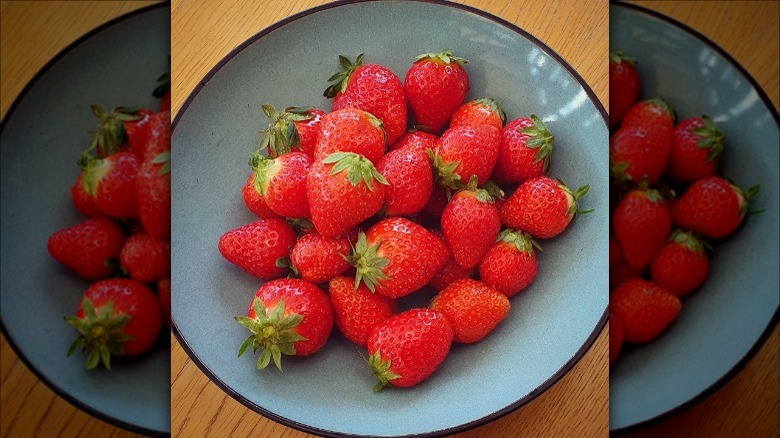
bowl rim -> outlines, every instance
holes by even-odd
[[[70,394],[50,379],[40,370],[33,365],[24,354],[6,326],[0,313],[0,329],[6,341],[20,360],[34,375],[38,380],[42,382],[58,396],[77,408],[91,416],[107,423],[132,432],[157,437],[163,437],[170,436],[170,425],[167,431],[152,429],[122,420],[90,406]],[[169,7],[168,2],[161,2],[142,7],[113,18],[106,22],[101,24],[79,37],[60,51],[45,64],[27,83],[9,107],[0,124],[0,135],[17,108],[42,77],[58,62],[73,50],[92,37],[117,24],[139,15]]]
[[[524,38],[542,50],[564,68],[578,82],[600,114],[608,131],[608,117],[605,108],[591,88],[572,66],[548,46],[529,32],[510,22],[487,12],[468,5],[450,2],[446,0],[339,0],[301,11],[283,19],[257,32],[232,50],[215,65],[198,83],[192,90],[174,117],[171,129],[172,138],[179,122],[193,101],[214,75],[243,50],[269,33],[297,20],[324,10],[360,3],[409,1],[449,7],[470,13],[489,20],[498,25],[508,29]],[[570,371],[591,347],[606,325],[608,317],[608,304],[587,339],[567,362],[549,378],[527,395],[504,407],[475,420],[445,429],[421,433],[414,433],[403,436],[420,438],[447,435],[466,431],[493,421],[510,413],[529,403],[548,389]],[[208,367],[203,363],[187,342],[172,315],[171,325],[174,336],[190,358],[210,380],[226,393],[246,407],[261,415],[279,423],[297,430],[313,434],[330,437],[365,437],[370,435],[347,434],[315,427],[298,422],[274,413],[244,397],[224,382]]]
[[[688,410],[716,392],[738,374],[753,358],[764,345],[780,321],[780,305],[778,305],[764,330],[744,356],[728,371],[704,390],[687,401],[658,415],[631,425],[614,429],[610,428],[610,435],[618,436],[641,430],[663,422]],[[685,32],[698,40],[721,56],[742,75],[745,80],[754,88],[769,112],[773,115],[776,125],[780,126],[780,115],[771,100],[763,89],[747,70],[738,63],[736,59],[706,36],[687,25],[673,18],[643,6],[615,0],[610,0],[610,7],[621,7],[656,18]]]

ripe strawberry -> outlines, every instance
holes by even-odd
[[[638,125],[628,126],[624,124],[610,139],[610,163],[612,176],[618,181],[631,181],[637,185],[646,177],[650,185],[656,184],[662,176],[670,155],[672,138],[672,129],[664,125]]]
[[[170,121],[170,111],[162,111],[152,115],[149,123],[146,143],[144,144],[143,153],[138,156],[147,159],[156,157],[160,154],[171,150]]]
[[[363,53],[356,58],[354,65],[348,58],[342,56],[338,57],[343,70],[330,77],[329,82],[333,82],[324,93],[325,97],[334,98],[331,111],[335,111],[347,108],[356,108],[372,114],[382,122],[387,133],[387,144],[393,144],[405,133],[407,125],[407,105],[403,85],[398,77],[387,67],[376,64],[370,64],[362,65]]]
[[[613,291],[610,297],[610,313],[615,315],[621,322],[624,330],[626,341],[636,343],[645,343],[659,336],[677,317],[681,309],[681,303],[678,297],[652,282],[640,279],[632,279],[625,282]]]
[[[338,152],[321,159],[315,160],[307,177],[307,196],[312,214],[311,220],[317,230],[325,237],[336,237],[345,235],[353,228],[379,211],[385,199],[385,187],[388,183],[367,158],[353,152]]]
[[[472,178],[468,188],[460,191],[454,195],[446,207],[441,218],[441,226],[447,245],[451,249],[453,259],[463,268],[471,268],[477,265],[494,243],[500,231],[501,221],[498,209],[493,203],[493,198],[483,189],[476,189],[475,178]]]
[[[136,113],[139,117],[138,119],[125,121],[123,122],[128,144],[132,152],[139,156],[142,156],[148,140],[150,128],[152,124],[153,117],[155,113],[153,111],[145,109],[139,109]]]
[[[646,268],[638,268],[631,266],[624,257],[614,266],[610,267],[609,272],[609,286],[610,292],[627,280],[635,278],[646,278]]]
[[[425,53],[416,57],[415,61],[406,73],[404,84],[404,90],[416,122],[418,126],[424,126],[430,131],[436,133],[441,132],[454,113],[463,102],[469,90],[469,80],[468,75],[463,66],[467,61],[462,58],[453,55],[449,49],[439,53]]]
[[[135,185],[136,199],[139,218],[145,230],[151,235],[160,239],[169,239],[171,231],[171,177],[170,172],[171,166],[170,161],[171,155],[169,150],[160,153],[155,157],[147,156],[141,164],[136,177]]]
[[[229,231],[222,235],[218,245],[220,252],[227,260],[243,269],[250,274],[265,280],[282,277],[288,273],[289,269],[276,263],[281,258],[289,259],[291,249],[297,241],[297,235],[291,225],[278,218],[260,219]]]
[[[385,322],[397,312],[396,300],[381,294],[374,293],[362,284],[355,290],[354,281],[351,277],[335,277],[329,281],[330,297],[334,312],[336,326],[347,338],[359,346],[366,347],[370,334],[375,327]]]
[[[436,135],[422,131],[414,131],[411,131],[405,134],[395,143],[388,146],[388,151],[409,147],[425,152],[429,149],[434,150],[439,139]]]
[[[724,146],[724,136],[714,122],[708,116],[704,116],[685,119],[674,128],[672,146],[666,174],[672,180],[683,183],[691,183],[704,177],[716,175],[719,162]]]
[[[234,319],[240,324],[250,330],[251,334],[240,347],[238,354],[239,358],[251,345],[254,353],[259,349],[263,349],[257,361],[257,370],[264,369],[272,359],[277,368],[281,371],[281,355],[296,356],[306,356],[314,353],[323,347],[331,333],[333,322],[333,313],[329,298],[323,290],[313,284],[301,279],[276,279],[263,284],[252,299],[246,317],[238,316]]]
[[[360,233],[349,261],[356,269],[355,288],[362,280],[371,291],[394,298],[407,295],[423,287],[445,264],[449,255],[446,247],[440,239],[423,227],[401,216],[382,220],[370,228],[367,233]]]
[[[265,199],[257,190],[255,186],[256,175],[255,172],[251,172],[245,184],[242,189],[242,193],[245,204],[249,210],[261,218],[271,218],[280,217],[275,213],[273,212],[267,204]]]
[[[170,276],[159,281],[157,285],[157,293],[161,308],[163,322],[170,331],[171,325],[171,283]]]
[[[170,90],[165,93],[161,99],[159,110],[162,111],[170,111],[171,103],[171,94]]]
[[[664,126],[670,129],[674,129],[675,116],[674,112],[664,100],[656,98],[638,102],[630,107],[622,119],[622,127],[635,126]]]
[[[321,122],[320,133],[315,148],[314,160],[322,159],[336,152],[353,152],[365,156],[372,164],[376,164],[380,158],[384,155],[386,147],[386,137],[381,121],[368,112],[358,109],[348,108],[332,112],[324,116]]]
[[[509,122],[502,131],[498,158],[491,177],[498,182],[514,184],[519,184],[530,178],[543,175],[547,173],[552,152],[554,137],[542,120],[533,114],[528,118],[519,118]]]
[[[487,124],[495,127],[500,130],[503,129],[506,120],[506,116],[504,112],[494,100],[489,98],[480,98],[462,104],[454,113],[450,121],[450,128],[458,126]]]
[[[434,178],[430,160],[425,151],[409,146],[389,152],[377,162],[377,171],[385,177],[389,184],[385,192],[385,215],[392,216],[411,215],[421,211],[428,201],[433,189]]]
[[[96,218],[87,220],[57,231],[50,236],[48,242],[48,251],[53,258],[86,279],[95,280],[108,277],[114,274],[118,267],[118,261],[122,246],[125,240],[125,236],[120,226],[108,218]]]
[[[610,313],[609,320],[609,364],[612,365],[619,355],[625,336],[623,326],[619,319],[614,315]]]
[[[627,263],[636,268],[642,268],[649,264],[664,244],[671,231],[672,225],[672,219],[670,209],[665,200],[656,189],[636,189],[626,194],[614,210],[612,218],[612,224],[616,238],[622,251],[623,256]]]
[[[744,191],[727,180],[716,176],[712,176],[698,180],[691,185],[675,204],[672,213],[674,224],[680,228],[689,229],[711,238],[720,238],[725,237],[734,232],[741,223],[748,210],[749,201],[758,194],[761,186],[755,185]]]
[[[622,252],[619,245],[614,237],[613,233],[609,233],[609,268],[611,269],[623,260]]]
[[[75,316],[68,316],[64,319],[81,333],[70,346],[67,355],[72,355],[80,346],[83,352],[89,351],[86,361],[86,369],[94,369],[101,361],[106,368],[111,369],[110,360],[112,356],[136,356],[144,353],[152,347],[159,336],[162,324],[161,309],[157,298],[151,290],[141,283],[130,279],[121,279],[117,278],[99,281],[91,285],[86,291]]]
[[[579,210],[578,200],[586,195],[589,189],[589,185],[581,186],[575,191],[571,191],[560,179],[556,181],[546,176],[538,176],[525,181],[506,201],[500,211],[502,223],[509,228],[522,230],[535,238],[545,239],[553,237],[564,231],[575,215],[588,213],[593,210]]]
[[[85,190],[88,194],[94,197],[96,206],[106,215],[117,218],[133,218],[138,216],[138,209],[136,198],[135,182],[140,164],[138,157],[133,152],[125,151],[115,153],[102,159],[93,157],[85,153],[79,161],[84,173],[83,181]]]
[[[433,166],[437,175],[437,182],[446,188],[457,189],[464,187],[469,181],[472,175],[476,175],[479,185],[485,184],[490,176],[497,161],[500,147],[500,132],[497,128],[487,125],[473,125],[469,126],[460,126],[449,129],[442,135],[433,154],[429,153],[433,161]]]
[[[434,184],[428,201],[424,207],[423,211],[432,218],[439,222],[447,203],[449,202],[446,189],[437,184]]]
[[[455,281],[464,278],[472,278],[476,270],[475,268],[464,268],[457,264],[451,255],[448,247],[449,259],[441,269],[434,276],[428,284],[437,291],[441,291]],[[442,231],[438,229],[431,230],[431,232],[435,235],[446,245]]]
[[[492,331],[506,316],[510,309],[509,299],[503,294],[486,283],[471,279],[462,279],[454,282],[438,293],[431,302],[430,308],[441,312],[446,316],[452,327],[454,334],[454,342],[471,343],[479,341]]]
[[[672,233],[669,240],[655,257],[650,266],[650,270],[653,281],[673,294],[680,297],[685,295],[697,288],[706,280],[709,272],[709,260],[704,248],[709,246],[692,233],[677,230]]]
[[[272,105],[265,103],[262,107],[263,112],[271,121],[267,128],[261,132],[261,140],[260,150],[267,150],[270,158],[282,156],[292,151],[300,151],[313,156],[321,120],[326,113],[319,109],[308,107],[286,107],[281,113]]]
[[[120,262],[123,269],[132,279],[144,283],[155,283],[164,278],[171,276],[171,247],[170,242],[156,238],[144,232],[140,232],[131,236],[125,241],[120,254]]]
[[[310,156],[303,152],[290,152],[275,158],[264,157],[259,151],[253,154],[250,162],[255,174],[254,186],[256,191],[263,197],[267,206],[278,216],[293,218],[309,218],[311,215],[308,201],[306,197],[306,179],[312,163]]]
[[[640,78],[634,66],[636,60],[625,55],[620,51],[610,52],[609,73],[609,86],[610,90],[609,103],[610,112],[609,115],[609,124],[610,130],[613,130],[619,125],[622,118],[625,113],[638,97],[640,89]]]
[[[515,295],[532,283],[538,273],[538,265],[534,247],[540,249],[537,243],[528,235],[520,231],[503,230],[499,235],[497,241],[490,249],[479,264],[480,279],[509,298]]]
[[[430,309],[414,308],[396,315],[374,328],[368,340],[369,365],[378,381],[373,391],[379,391],[389,384],[398,387],[411,387],[421,382],[434,373],[447,356],[453,339],[453,330],[447,319],[441,312]]]
[[[290,259],[293,269],[301,278],[315,284],[324,283],[348,270],[351,266],[345,258],[349,255],[351,248],[350,239],[346,237],[340,238],[329,238],[321,235],[315,231],[301,236],[291,250]]]
[[[74,204],[79,211],[85,215],[92,218],[103,217],[106,215],[96,206],[94,196],[87,193],[84,181],[84,173],[80,173],[71,189],[71,193]]]

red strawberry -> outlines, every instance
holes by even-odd
[[[159,280],[157,287],[157,294],[161,305],[163,322],[169,330],[171,327],[171,282],[170,277]]]
[[[624,259],[632,266],[636,268],[642,268],[649,264],[664,244],[672,229],[672,220],[669,207],[664,199],[656,189],[638,189],[627,193],[619,203],[613,212],[612,221],[615,237],[620,245]]]
[[[84,154],[79,162],[84,174],[83,180],[85,191],[94,197],[96,206],[106,215],[117,218],[132,218],[138,216],[138,210],[135,185],[137,173],[140,166],[140,161],[134,153],[126,151],[116,153],[101,159]]]
[[[93,218],[100,217],[104,217],[105,215],[97,206],[93,195],[89,194],[86,190],[84,182],[84,173],[80,173],[71,189],[71,193],[74,204],[79,211],[85,215]]]
[[[637,125],[629,126],[623,125],[610,139],[610,161],[612,176],[619,181],[632,181],[637,185],[646,177],[650,185],[657,183],[661,177],[667,164],[671,149],[672,135],[672,129],[664,125]]]
[[[675,204],[672,213],[675,225],[684,229],[689,229],[711,238],[720,238],[728,236],[738,228],[748,210],[749,201],[759,193],[760,186],[756,185],[744,191],[727,180],[716,176],[712,176],[698,180],[691,185]]]
[[[614,236],[611,232],[609,235],[609,267],[610,269],[617,265],[623,259],[622,252],[619,245],[614,237]]]
[[[682,297],[701,285],[707,278],[709,271],[709,260],[704,248],[709,246],[692,233],[676,230],[670,237],[669,241],[660,251],[653,260],[650,266],[650,270],[653,281],[673,294]]]
[[[398,77],[387,67],[376,64],[370,64],[362,65],[363,53],[356,58],[354,65],[347,57],[339,56],[340,63],[343,70],[330,78],[328,82],[334,82],[324,93],[325,97],[334,98],[331,110],[335,111],[347,108],[355,108],[371,113],[381,121],[387,133],[387,144],[393,144],[405,133],[407,125],[407,105],[403,85]]]
[[[359,346],[366,347],[370,334],[375,327],[385,322],[396,313],[397,308],[396,299],[372,292],[363,283],[355,290],[354,285],[354,279],[349,277],[335,277],[329,281],[330,297],[334,312],[336,327],[350,340]]]
[[[485,184],[490,176],[496,163],[499,154],[501,133],[497,128],[487,125],[473,125],[469,126],[460,126],[449,129],[442,135],[434,152],[431,156],[437,176],[437,181],[440,185],[452,189],[462,188],[468,183],[472,175],[476,175],[479,185]]]
[[[499,182],[515,184],[519,184],[530,178],[543,175],[547,172],[553,148],[554,137],[542,120],[533,114],[528,118],[519,118],[508,123],[502,132],[498,159],[492,174],[492,178]]]
[[[701,117],[689,118],[682,121],[674,128],[672,146],[666,174],[674,181],[685,183],[690,183],[705,177],[716,175],[719,162],[724,146],[724,136],[714,122],[707,115]]]
[[[525,181],[506,201],[500,211],[502,223],[509,228],[522,230],[535,238],[545,239],[553,237],[564,231],[575,215],[588,213],[593,210],[579,210],[578,200],[586,195],[589,189],[588,185],[579,187],[576,191],[572,191],[560,180],[554,180],[546,176],[540,176]]]
[[[240,324],[250,330],[251,334],[240,347],[238,355],[240,357],[250,345],[255,353],[259,349],[263,349],[257,361],[257,369],[263,369],[272,361],[281,371],[281,355],[296,356],[307,356],[321,349],[327,341],[333,326],[333,313],[329,298],[323,290],[309,282],[299,279],[278,279],[267,282],[260,287],[250,303],[247,317],[238,316],[234,319]]]
[[[428,201],[432,191],[434,180],[430,160],[425,151],[408,146],[389,152],[378,161],[377,171],[385,177],[389,184],[385,192],[385,214],[389,216],[411,215],[421,211]]]
[[[254,168],[255,177],[254,184],[256,190],[264,199],[267,206],[278,216],[293,218],[309,218],[311,215],[308,201],[306,197],[306,179],[312,163],[310,156],[303,152],[292,152],[273,158],[264,157],[259,151],[253,154],[249,164]]]
[[[382,220],[370,228],[367,233],[360,233],[349,261],[357,269],[356,285],[363,281],[370,290],[394,298],[407,295],[425,286],[431,279],[445,264],[449,255],[446,247],[440,239],[423,227],[405,218],[396,217]]]
[[[86,291],[78,308],[76,316],[69,316],[64,319],[81,333],[68,349],[68,357],[80,347],[85,352],[89,351],[86,362],[86,369],[92,369],[102,362],[106,368],[111,369],[110,360],[112,356],[135,356],[146,352],[153,346],[159,336],[162,324],[161,309],[157,297],[143,284],[130,279],[109,279],[93,283]]]
[[[315,284],[320,284],[342,274],[351,267],[345,257],[349,255],[351,248],[350,238],[331,238],[325,237],[316,232],[311,232],[300,237],[291,250],[290,259],[293,268],[300,277]]]
[[[375,165],[384,154],[386,147],[386,138],[381,121],[368,112],[357,109],[349,108],[332,112],[324,116],[321,122],[320,133],[315,148],[314,160],[322,159],[336,152],[353,152],[364,156]]]
[[[494,100],[489,98],[480,98],[465,103],[458,108],[452,116],[450,123],[450,128],[465,125],[476,125],[485,124],[494,126],[499,130],[503,129],[506,120],[506,116],[504,112]]]
[[[262,218],[269,218],[280,217],[275,213],[273,212],[267,204],[265,198],[257,190],[255,186],[256,175],[255,172],[251,172],[245,184],[242,189],[242,193],[245,204],[250,211]]]
[[[463,102],[469,90],[469,77],[463,66],[468,61],[453,55],[449,49],[441,53],[425,53],[416,57],[415,61],[406,73],[404,88],[409,104],[417,125],[426,126],[431,132],[440,133],[454,113]]]
[[[623,326],[619,319],[610,313],[609,320],[609,362],[611,366],[619,355],[625,336]]]
[[[436,371],[447,356],[453,339],[453,331],[449,322],[441,312],[430,309],[414,308],[396,315],[374,328],[368,340],[369,364],[378,382],[373,390],[379,391],[388,384],[398,387],[411,387],[423,381]]]
[[[122,246],[125,240],[125,236],[120,226],[108,218],[96,218],[87,220],[57,231],[50,236],[48,242],[48,251],[53,258],[86,279],[95,280],[113,275],[118,267],[118,261]]]
[[[146,231],[151,235],[160,239],[166,239],[170,237],[171,229],[171,198],[170,151],[165,151],[153,157],[147,156],[140,165],[135,182],[135,188],[139,217]]]
[[[421,131],[410,131],[402,136],[396,143],[388,146],[388,151],[409,147],[425,152],[429,149],[434,150],[439,139],[436,135]]]
[[[645,278],[646,268],[638,268],[631,266],[624,257],[614,266],[610,267],[609,272],[609,287],[611,291],[626,281],[633,278]]]
[[[486,254],[479,264],[480,279],[506,296],[510,298],[518,293],[532,283],[538,273],[538,265],[534,247],[540,249],[537,243],[529,236],[521,231],[515,232],[504,230],[498,235],[498,240]]]
[[[169,89],[163,96],[161,100],[160,107],[160,111],[170,111],[171,105],[171,93]]]
[[[265,280],[282,277],[288,273],[288,268],[277,265],[279,259],[289,258],[291,249],[297,241],[297,235],[291,225],[279,218],[261,219],[229,231],[222,235],[219,241],[219,251],[227,260],[243,269],[250,274]]]
[[[659,336],[677,317],[681,309],[681,303],[678,297],[652,282],[640,279],[632,279],[625,282],[613,291],[610,297],[610,313],[615,315],[622,323],[626,341],[636,343],[645,343]]]
[[[434,276],[428,284],[437,291],[441,291],[455,281],[464,278],[472,278],[476,270],[475,268],[464,268],[457,264],[451,255],[448,247],[447,249],[450,255],[448,261]],[[442,231],[438,229],[434,229],[430,231],[435,235],[446,245]]]
[[[273,106],[265,103],[262,107],[263,112],[271,121],[267,128],[261,132],[262,139],[260,149],[267,150],[270,157],[280,157],[294,150],[304,152],[310,156],[314,154],[315,147],[320,128],[320,122],[325,112],[319,109],[308,107],[287,107],[281,113]]]
[[[434,219],[438,222],[448,202],[447,190],[438,184],[434,184],[428,201],[424,207],[424,212]]]
[[[136,113],[139,117],[138,119],[125,121],[123,122],[125,131],[127,136],[127,141],[131,151],[140,156],[142,156],[148,140],[150,127],[155,113],[153,111],[145,109],[139,109]]]
[[[120,255],[120,262],[122,267],[131,278],[142,283],[155,283],[164,278],[170,277],[171,271],[171,246],[169,242],[156,238],[144,232],[139,232],[128,238],[122,248]]]
[[[655,98],[638,102],[630,107],[623,118],[621,127],[636,126],[664,126],[670,129],[674,128],[675,115],[673,111],[665,101],[659,98]]]
[[[495,241],[500,231],[501,221],[498,209],[493,203],[493,198],[483,189],[476,189],[475,179],[473,177],[468,188],[455,194],[446,207],[441,218],[441,226],[445,239],[454,259],[461,267],[470,268],[476,266]]]
[[[610,54],[609,71],[609,86],[610,90],[609,103],[610,112],[609,115],[609,122],[610,130],[615,129],[619,124],[624,114],[637,99],[640,91],[640,78],[634,66],[636,60],[625,55],[620,51],[615,51]]]
[[[170,129],[170,111],[162,111],[151,116],[148,129],[147,138],[143,151],[139,156],[145,159],[152,159],[160,154],[171,150]]]
[[[441,312],[446,316],[452,327],[454,334],[454,342],[471,343],[479,341],[492,331],[506,316],[510,309],[510,302],[506,296],[486,283],[471,279],[462,279],[454,282],[438,293],[431,302],[430,308]]]
[[[317,230],[325,237],[336,237],[345,235],[353,228],[379,211],[385,199],[385,187],[388,183],[367,158],[359,154],[348,152],[337,152],[314,162],[307,177],[307,196],[312,214],[311,220]]]

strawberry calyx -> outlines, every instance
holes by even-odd
[[[479,202],[484,203],[494,203],[494,198],[491,194],[491,192],[483,188],[478,188],[477,183],[478,185],[477,175],[472,175],[465,189],[463,189],[461,193],[465,193],[465,196],[474,196]],[[494,187],[500,190],[497,186]],[[490,188],[493,190],[493,187]]]
[[[125,313],[114,314],[114,303],[110,298],[98,313],[90,299],[85,296],[82,301],[82,308],[84,312],[84,319],[76,316],[66,316],[65,321],[79,331],[79,335],[68,348],[67,353],[68,358],[80,347],[83,353],[89,351],[85,364],[86,369],[91,370],[101,363],[109,370],[111,370],[111,355],[124,356],[124,343],[135,339],[123,331],[124,327],[132,321],[132,316]]]
[[[389,183],[382,174],[378,172],[372,162],[362,155],[352,152],[335,152],[323,159],[323,163],[328,164],[334,164],[329,175],[334,175],[346,171],[348,180],[352,186],[356,186],[362,181],[365,183],[369,190],[374,191],[373,185],[374,180],[385,185],[389,185]]]
[[[284,269],[286,268],[290,270],[290,272],[287,276],[287,278],[300,278],[300,274],[297,267],[293,264],[292,260],[288,257],[281,257],[276,260],[275,265],[276,267]]]
[[[368,244],[365,233],[360,232],[349,256],[341,256],[356,269],[356,273],[354,289],[357,290],[361,281],[366,285],[371,292],[375,292],[376,287],[380,285],[382,281],[389,277],[383,271],[390,263],[389,259],[380,255],[379,250],[381,245],[381,241],[372,245]]]
[[[701,119],[705,125],[703,126],[691,129],[691,132],[700,137],[697,143],[697,147],[707,149],[708,147],[709,151],[707,156],[707,160],[710,161],[717,159],[723,154],[724,146],[724,136],[714,121],[706,115],[702,115]]]
[[[78,165],[83,171],[83,184],[85,192],[91,196],[94,196],[97,190],[98,183],[109,170],[110,166],[106,160],[94,156],[85,151],[80,157],[78,161]]]
[[[535,114],[531,114],[530,118],[534,125],[517,130],[521,133],[531,137],[525,144],[530,148],[539,149],[535,157],[535,162],[543,161],[543,169],[546,173],[550,164],[550,158],[552,153],[554,137],[544,122]]]
[[[96,150],[98,155],[104,157],[110,155],[119,151],[120,147],[128,140],[124,126],[124,121],[131,121],[140,119],[141,117],[134,108],[119,107],[115,108],[110,111],[98,104],[93,104],[91,107],[92,112],[98,119],[98,124],[95,130],[90,131],[91,139],[87,151]]]
[[[539,244],[528,234],[520,230],[514,231],[510,229],[503,229],[498,236],[496,242],[503,242],[515,246],[520,253],[524,252],[530,255],[533,254],[534,248],[540,251],[542,250]]]
[[[701,236],[692,231],[685,231],[677,229],[672,232],[668,240],[670,242],[680,244],[686,247],[690,251],[702,255],[706,249],[712,251],[713,249],[711,245],[701,238]]]
[[[254,184],[255,190],[263,196],[267,195],[269,185],[274,176],[281,170],[282,166],[275,159],[264,156],[260,150],[253,152],[249,162],[255,173]]]
[[[451,198],[452,192],[454,190],[460,190],[466,187],[460,176],[456,171],[460,165],[460,161],[449,162],[445,162],[439,153],[428,148],[427,147],[426,152],[429,158],[431,159],[432,167],[436,176],[435,182],[444,188],[447,193],[447,199]]]
[[[285,300],[281,298],[269,314],[263,301],[259,297],[255,297],[252,303],[256,318],[251,318],[247,316],[236,316],[234,320],[252,332],[239,348],[238,357],[242,356],[251,344],[254,355],[259,349],[263,349],[256,364],[258,370],[266,369],[272,359],[277,368],[281,371],[281,355],[296,356],[295,342],[308,340],[294,329],[303,321],[303,316],[295,313],[285,315]]]
[[[294,148],[300,146],[300,136],[295,122],[308,120],[314,117],[310,112],[313,107],[285,107],[281,113],[272,105],[263,103],[262,108],[263,112],[271,121],[267,128],[261,131],[260,130],[261,138],[260,150],[268,149],[270,156],[277,157],[288,153]]]
[[[162,98],[166,93],[170,91],[171,87],[171,77],[170,70],[160,76],[156,81],[158,85],[154,90],[152,94],[157,98]]]
[[[433,60],[437,60],[446,64],[455,63],[463,65],[469,61],[461,57],[455,56],[451,49],[447,49],[439,53],[424,53],[419,55],[414,58],[416,62],[429,59]]]
[[[676,120],[676,114],[674,111],[664,99],[658,98],[652,98],[644,101],[644,105],[645,104],[649,106],[653,106],[659,108],[661,111],[669,116],[673,122]]]
[[[475,104],[485,106],[489,108],[491,112],[496,114],[501,118],[502,123],[506,123],[506,115],[504,111],[498,104],[494,99],[485,97],[486,98],[479,98],[472,101]]]
[[[301,218],[286,218],[285,221],[292,226],[296,233],[300,236],[304,235],[314,230],[314,225],[310,220]]]
[[[638,61],[634,58],[625,55],[622,51],[618,50],[610,53],[609,58],[613,63],[619,64],[623,62],[630,63],[628,64],[635,65]]]
[[[558,178],[558,186],[567,196],[569,204],[569,207],[567,211],[567,215],[586,214],[593,212],[595,209],[580,210],[579,208],[578,201],[588,193],[589,189],[589,185],[580,186],[576,191],[572,191],[563,181],[562,179]]]
[[[160,175],[164,175],[170,173],[171,169],[171,151],[164,151],[153,158],[151,162],[154,164],[161,166],[159,172]]]
[[[752,199],[760,192],[760,185],[755,185],[750,187],[746,190],[743,190],[739,187],[731,182],[728,183],[732,189],[738,197],[740,209],[739,210],[739,215],[743,216],[747,214],[757,214],[762,213],[765,209],[755,210],[748,210],[750,201]]]
[[[400,378],[401,376],[395,373],[390,370],[392,364],[390,360],[384,361],[382,359],[379,349],[377,349],[374,354],[369,356],[368,363],[374,375],[378,380],[377,384],[373,387],[374,392],[380,392],[392,380]]]
[[[331,76],[326,82],[333,83],[327,87],[323,94],[326,98],[333,98],[340,92],[345,93],[350,77],[358,67],[362,66],[364,54],[360,53],[357,57],[354,63],[345,56],[339,54],[339,62],[342,70]]]

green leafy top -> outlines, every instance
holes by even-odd
[[[691,132],[700,137],[697,143],[697,147],[702,148],[709,148],[709,152],[707,156],[707,160],[710,161],[718,159],[722,155],[724,148],[724,136],[714,121],[706,115],[702,115],[701,119],[705,125],[703,126],[691,129]]]
[[[281,372],[281,354],[292,356],[296,354],[295,343],[307,339],[295,330],[303,320],[304,316],[294,313],[285,315],[285,300],[281,298],[269,314],[263,301],[258,296],[251,302],[256,315],[254,319],[246,316],[236,316],[234,320],[252,332],[250,336],[243,342],[238,351],[238,357],[242,356],[247,349],[251,345],[256,355],[258,349],[262,349],[256,365],[258,370],[264,369],[272,361]]]
[[[263,103],[262,108],[263,112],[271,121],[266,129],[260,131],[261,137],[260,151],[267,150],[272,157],[277,157],[288,153],[294,148],[300,145],[300,136],[295,122],[309,120],[315,116],[310,112],[313,107],[285,107],[281,113],[272,105]]]
[[[447,64],[454,63],[461,64],[466,64],[467,60],[461,57],[455,56],[451,49],[447,49],[439,53],[432,52],[426,53],[421,54],[415,57],[415,62],[416,62],[428,59],[437,59]]]
[[[357,290],[362,280],[371,292],[375,292],[376,287],[384,280],[388,278],[384,270],[390,263],[389,259],[379,255],[379,250],[381,245],[381,241],[373,245],[368,244],[365,233],[360,232],[349,256],[342,256],[346,261],[356,268],[355,286],[353,287]]]
[[[350,78],[351,76],[358,67],[362,66],[364,54],[360,53],[357,57],[354,63],[345,56],[339,54],[339,62],[342,69],[330,77],[327,82],[331,83],[326,89],[323,94],[326,98],[333,98],[340,92],[345,92]]]
[[[541,248],[537,242],[528,234],[520,230],[513,231],[509,229],[504,229],[498,236],[496,242],[503,242],[514,245],[519,251],[528,253],[529,255],[533,253],[534,248],[541,251]]]
[[[120,146],[126,142],[127,138],[124,126],[124,121],[129,121],[138,120],[141,116],[137,114],[137,110],[124,107],[117,107],[110,111],[98,104],[93,104],[91,107],[92,112],[99,121],[95,130],[90,131],[91,141],[87,149],[87,152],[94,150],[102,157],[110,155],[119,151]]]
[[[589,189],[589,185],[585,185],[580,187],[575,191],[573,191],[564,183],[562,179],[558,178],[557,180],[559,184],[558,185],[566,194],[570,196],[570,205],[567,214],[586,214],[590,213],[594,211],[594,209],[580,210],[578,201],[588,193]]]
[[[461,190],[466,188],[466,184],[461,180],[461,176],[456,171],[460,165],[460,161],[449,162],[445,162],[438,152],[427,147],[426,152],[430,159],[431,159],[432,167],[436,176],[436,183],[443,187],[447,194],[447,199],[451,198],[452,192],[454,190]]]
[[[521,133],[532,137],[527,140],[526,145],[530,148],[538,149],[537,153],[535,157],[535,162],[543,161],[543,171],[545,172],[549,169],[551,155],[553,150],[553,145],[554,137],[544,122],[533,113],[530,117],[534,125],[517,130]]]
[[[374,392],[379,392],[392,380],[400,378],[401,376],[395,373],[390,370],[392,364],[390,360],[382,361],[380,351],[378,348],[368,359],[368,363],[374,375],[378,380],[377,384],[373,387]]]
[[[71,356],[80,346],[83,352],[89,351],[85,365],[87,369],[94,369],[101,361],[107,369],[111,369],[110,361],[111,355],[124,355],[124,343],[134,339],[124,332],[124,327],[132,321],[132,316],[125,313],[114,314],[114,302],[110,299],[98,313],[90,299],[85,296],[82,301],[82,308],[84,312],[84,319],[74,316],[66,316],[65,321],[79,331],[79,335],[68,348],[67,357]]]
[[[683,245],[691,251],[700,255],[703,254],[705,249],[709,250],[713,249],[710,244],[705,241],[700,235],[691,231],[685,231],[677,229],[670,234],[668,241],[678,243]]]
[[[504,111],[498,104],[494,99],[489,98],[485,97],[486,98],[481,98],[475,99],[471,102],[486,106],[493,112],[499,115],[500,118],[503,124],[506,122],[506,115]]]
[[[153,164],[161,165],[159,172],[160,175],[168,174],[171,170],[171,151],[164,151],[152,159]]]
[[[610,53],[609,58],[612,62],[619,64],[623,62],[633,65],[639,62],[635,59],[626,55],[622,51],[618,50]]]
[[[378,172],[373,163],[362,155],[351,152],[335,152],[323,159],[323,163],[328,164],[334,164],[329,174],[334,175],[346,171],[348,179],[352,186],[356,186],[362,181],[365,183],[369,190],[373,191],[373,181],[375,180],[384,185],[389,185],[389,183],[382,174]]]

